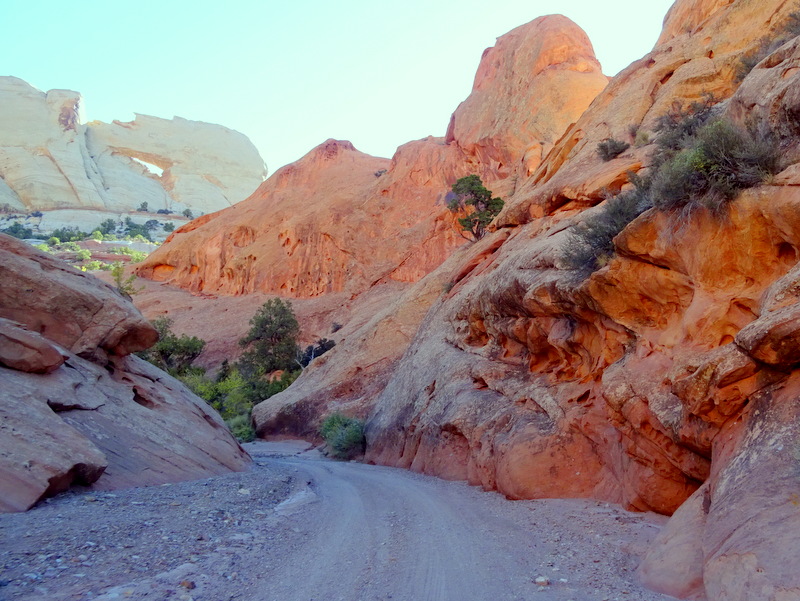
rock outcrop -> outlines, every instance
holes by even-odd
[[[254,408],[254,420],[261,436],[298,434],[312,438],[322,415],[337,409],[367,420],[367,460],[471,482],[514,498],[589,497],[674,515],[640,572],[650,587],[683,598],[723,600],[791,599],[800,596],[800,581],[788,561],[795,551],[798,418],[800,203],[796,158],[800,49],[792,40],[763,60],[737,89],[734,74],[738,59],[781,28],[794,6],[781,1],[678,0],[667,15],[663,33],[653,51],[617,75],[575,122],[541,119],[556,133],[545,144],[534,135],[517,140],[517,129],[550,131],[533,116],[511,114],[505,92],[510,81],[535,86],[515,65],[533,55],[560,56],[558,36],[536,46],[527,36],[559,22],[550,17],[515,31],[484,56],[472,95],[456,112],[445,140],[429,139],[402,146],[371,189],[363,180],[360,226],[380,214],[369,204],[384,197],[391,224],[406,213],[390,213],[402,201],[417,214],[418,197],[466,172],[477,172],[508,200],[491,233],[477,243],[437,254],[424,250],[399,264],[371,241],[371,268],[356,260],[338,287],[331,273],[292,259],[314,234],[280,237],[288,250],[270,255],[290,268],[263,265],[254,271],[256,233],[247,229],[257,209],[236,222],[233,208],[186,226],[143,270],[144,274],[194,290],[242,294],[254,289],[299,297],[341,290],[357,297],[368,283],[404,283],[403,295],[348,332],[330,352],[313,362],[291,388]],[[565,268],[562,256],[572,227],[599,211],[608,194],[617,192],[650,163],[657,120],[670,110],[710,95],[721,102],[717,110],[733,121],[774,135],[789,165],[763,185],[747,190],[717,214],[701,210],[675,214],[651,209],[632,221],[614,240],[616,254],[585,280]],[[280,178],[308,193],[309,169],[327,144],[261,187],[288,200]],[[583,36],[560,63],[581,75],[596,73]],[[367,223],[368,240],[392,239],[414,250],[420,239]],[[608,162],[598,157],[597,144],[608,137],[630,142],[632,147]],[[342,253],[351,252],[351,237],[330,235]],[[287,279],[260,283],[262,269]],[[425,236],[421,249],[437,248],[437,237]],[[528,71],[561,81],[550,69]],[[351,157],[352,164],[367,164],[368,157]],[[354,151],[331,141],[339,153]],[[425,220],[447,213],[426,212]]]
[[[589,105],[607,83],[588,37],[582,30],[563,15],[548,15],[519,27],[498,38],[496,45],[485,51],[476,74],[472,94],[454,111],[445,139],[448,144],[454,144],[479,167],[482,176],[489,180],[510,178],[524,180],[534,172],[562,134]]]
[[[444,261],[463,241],[454,219],[445,206],[443,197],[457,178],[477,172],[496,194],[510,194],[518,177],[537,167],[541,157],[557,140],[564,127],[576,120],[606,83],[585,34],[574,23],[561,16],[542,17],[501,37],[483,56],[471,96],[456,110],[445,138],[427,138],[400,146],[391,161],[370,157],[355,150],[349,142],[329,140],[298,161],[278,171],[246,202],[178,229],[161,249],[149,257],[137,274],[201,293],[241,294],[257,291],[302,298],[344,291],[354,296],[381,282],[416,282]]]
[[[79,93],[68,90],[54,90],[44,93],[15,77],[0,77],[0,99],[4,108],[0,117],[0,206],[27,213],[59,209],[104,211],[118,214],[135,210],[144,202],[152,213],[162,208],[179,213],[188,207],[198,213],[216,210],[244,199],[263,181],[267,170],[257,151],[245,136],[222,126],[176,118],[170,120],[138,115],[133,122],[107,124],[99,122],[84,124]]]
[[[371,334],[378,337],[378,324],[336,347],[327,361],[311,365],[295,386],[255,409],[261,435],[296,430],[328,409],[341,408],[367,417],[367,460],[475,483],[513,498],[590,497],[675,515],[641,570],[646,583],[660,591],[682,597],[721,600],[791,599],[800,595],[800,581],[784,560],[795,552],[798,418],[796,405],[800,339],[797,326],[797,264],[800,253],[800,201],[797,165],[791,165],[760,187],[743,192],[721,216],[699,210],[687,216],[648,210],[615,238],[617,255],[585,281],[564,269],[560,257],[571,227],[597,210],[589,208],[628,183],[628,173],[648,165],[654,124],[670,108],[714,94],[719,101],[734,93],[734,63],[766,34],[777,31],[793,7],[778,1],[750,3],[686,0],[674,4],[656,49],[617,76],[511,196],[493,234],[458,254],[415,286],[418,294],[429,281],[450,281],[424,317],[409,347],[377,397],[365,386],[339,387],[326,404],[320,395],[332,362],[345,362]],[[769,131],[789,150],[796,146],[798,49],[793,40],[761,62],[721,108],[730,119]],[[599,141],[611,137],[641,143],[605,163],[596,153]],[[337,376],[354,373],[338,364]]]
[[[618,74],[574,125],[568,127],[554,147],[533,175],[520,185],[497,220],[498,227],[521,224],[563,208],[584,208],[601,202],[608,192],[617,192],[627,181],[627,172],[639,170],[646,163],[657,120],[676,105],[688,105],[711,95],[719,99],[729,98],[736,86],[734,80],[736,64],[741,56],[759,45],[761,38],[778,30],[793,9],[790,5],[776,1],[753,3],[710,0],[688,1],[678,0],[665,17],[664,30],[654,49]],[[631,143],[632,147],[611,162],[598,161],[597,144],[607,137]]]
[[[230,434],[220,417],[181,383],[130,353],[150,347],[158,338],[155,329],[111,287],[15,239],[0,234],[0,412],[0,511],[23,511],[41,499],[79,484],[105,489],[199,478],[248,467],[249,458]]]

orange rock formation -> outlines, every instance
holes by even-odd
[[[609,136],[633,142],[634,129],[651,133],[655,120],[674,105],[699,99],[708,92],[723,100],[734,92],[733,72],[736,59],[784,21],[792,7],[777,1],[761,3],[679,2],[671,9],[657,48],[616,77],[512,195],[497,223],[501,230],[459,252],[415,288],[436,279],[455,284],[432,303],[407,351],[377,398],[354,377],[355,390],[338,389],[333,402],[321,400],[322,389],[353,370],[349,361],[378,326],[338,345],[289,390],[255,408],[259,432],[312,432],[308,420],[338,407],[367,417],[368,460],[473,482],[515,498],[586,496],[618,502],[631,508],[676,514],[641,571],[651,587],[680,597],[719,599],[784,599],[797,594],[800,582],[779,558],[793,554],[798,515],[791,510],[797,431],[795,371],[798,362],[796,267],[800,246],[798,172],[795,164],[763,186],[742,193],[722,220],[701,212],[680,223],[674,215],[649,211],[616,237],[617,257],[582,283],[560,267],[559,255],[569,227],[590,207],[627,183],[627,172],[648,164],[651,147],[641,143],[606,164],[597,156],[597,143]],[[758,65],[723,108],[733,120],[756,119],[786,143],[796,144],[798,49],[790,42]]]
[[[365,227],[358,238],[328,233],[353,263],[340,262],[336,269],[309,268],[288,251],[269,250],[273,262],[247,272],[241,259],[256,242],[234,233],[257,219],[256,207],[236,222],[234,208],[187,227],[147,263],[141,272],[192,289],[239,293],[260,289],[305,297],[339,289],[356,295],[372,283],[407,282],[403,296],[348,331],[333,350],[311,364],[291,388],[254,408],[259,435],[300,434],[311,437],[322,415],[336,409],[367,418],[367,460],[469,481],[516,498],[587,496],[674,515],[640,572],[650,587],[681,597],[726,600],[796,598],[800,585],[792,563],[799,521],[796,504],[800,330],[797,325],[800,234],[800,173],[796,164],[732,202],[723,219],[698,211],[685,218],[652,210],[641,215],[615,239],[617,256],[583,282],[562,267],[559,257],[570,228],[649,162],[654,124],[671,107],[714,94],[729,118],[770,129],[789,150],[797,145],[799,48],[791,41],[759,64],[737,90],[733,78],[736,60],[784,22],[794,6],[781,1],[678,0],[666,17],[664,31],[653,51],[615,77],[576,121],[510,112],[536,84],[559,86],[563,77],[600,77],[583,34],[558,35],[567,22],[548,16],[505,36],[483,57],[472,95],[456,112],[445,140],[427,139],[401,147],[381,177],[351,176],[365,218],[349,218]],[[508,199],[494,231],[480,242],[453,250],[458,240],[442,207],[432,209],[431,193],[466,172],[478,172]],[[247,204],[266,206],[279,194],[278,180],[294,176],[304,197],[324,146],[267,182]],[[373,239],[401,238],[406,251],[422,240],[421,258],[373,246],[363,254],[363,232],[379,232]],[[597,156],[597,144],[608,136],[633,143],[630,149],[607,163]],[[321,248],[313,232],[294,224],[287,249]],[[413,235],[398,237],[375,207],[409,219]],[[380,161],[328,142],[364,171]],[[536,68],[540,55],[545,65],[557,64],[565,73]],[[552,133],[548,141],[516,130]],[[327,169],[336,174],[343,159],[334,159]],[[535,74],[533,81],[519,83],[523,71]],[[282,226],[270,229],[273,249]],[[402,202],[414,212],[392,212]],[[290,223],[281,213],[270,223]],[[349,268],[354,278],[333,275]],[[319,274],[326,288],[314,287]]]
[[[187,480],[246,468],[250,460],[230,434],[219,416],[180,383],[131,353],[149,347],[158,339],[155,329],[111,287],[18,240],[0,234],[0,450],[0,511],[19,511],[76,483],[104,489]]]
[[[328,140],[297,162],[276,172],[247,201],[179,228],[138,270],[138,275],[200,292],[235,295],[258,291],[303,298],[344,291],[353,296],[380,282],[416,282],[440,263],[465,241],[442,199],[456,178],[477,172],[496,193],[509,194],[518,176],[527,176],[557,139],[564,127],[576,120],[606,83],[585,34],[574,23],[561,16],[542,17],[499,38],[497,46],[484,53],[471,96],[456,110],[445,138],[427,138],[401,146],[391,161],[361,154],[348,142]]]

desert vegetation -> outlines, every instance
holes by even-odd
[[[43,240],[56,239],[60,242],[78,242],[86,240],[105,241],[113,241],[120,240],[146,242],[153,242],[153,233],[160,228],[165,232],[170,232],[174,230],[174,223],[170,222],[161,224],[157,219],[148,220],[143,224],[138,224],[128,217],[118,222],[110,218],[105,220],[95,229],[90,232],[83,231],[76,227],[59,227],[46,234],[40,233],[22,222],[31,217],[42,217],[42,212],[35,212],[24,217],[15,218],[10,224],[0,230],[0,232],[22,239],[39,239]]]
[[[319,430],[320,436],[325,440],[330,456],[343,460],[349,460],[363,453],[365,448],[364,422],[360,420],[345,416],[340,413],[333,413],[324,419]]]
[[[492,197],[492,192],[485,187],[479,176],[473,174],[459,179],[453,185],[446,198],[448,208],[451,212],[464,216],[457,218],[462,230],[469,233],[476,242],[486,234],[486,229],[491,222],[502,210],[504,203],[500,198]]]
[[[324,339],[303,349],[296,344],[299,327],[290,303],[276,298],[268,301],[258,310],[250,321],[250,331],[239,341],[244,352],[238,361],[231,363],[225,360],[214,376],[209,376],[203,368],[195,365],[195,361],[205,348],[206,342],[198,337],[173,334],[172,329],[173,321],[166,317],[159,317],[152,322],[159,333],[159,342],[139,355],[183,382],[196,394],[205,400],[219,412],[235,436],[241,441],[251,441],[255,435],[250,418],[253,405],[286,389],[299,375],[302,367],[334,346],[335,342]]]
[[[613,138],[608,138],[599,142],[597,149],[599,155],[603,161],[609,161],[617,157],[630,147],[630,144]]]
[[[716,102],[711,95],[687,108],[678,106],[659,119],[656,126],[656,149],[643,177],[629,172],[631,187],[614,196],[610,196],[599,210],[571,230],[561,252],[562,265],[584,278],[606,264],[614,254],[613,238],[640,214],[649,209],[673,212],[677,223],[684,222],[694,211],[707,210],[721,218],[728,204],[744,189],[758,185],[780,169],[779,148],[769,133],[741,127],[718,115],[715,108]]]

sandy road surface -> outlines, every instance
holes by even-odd
[[[254,443],[248,447],[257,464],[251,472],[189,483],[110,493],[74,493],[54,499],[28,513],[0,516],[0,599],[45,599],[59,601],[94,599],[305,601],[404,600],[412,601],[597,600],[661,601],[668,598],[640,588],[634,574],[639,555],[660,528],[664,518],[625,512],[615,507],[589,501],[509,502],[497,494],[396,469],[324,460],[315,453],[299,453],[301,446],[283,443]],[[540,587],[535,579],[546,578],[549,584]]]

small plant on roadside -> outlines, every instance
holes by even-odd
[[[345,416],[339,413],[333,413],[324,419],[319,430],[320,436],[325,440],[331,456],[338,459],[348,460],[363,454],[366,444],[363,421]]]
[[[225,421],[234,437],[241,442],[252,442],[255,438],[255,431],[252,422],[252,418],[249,411],[248,413],[240,415]]]
[[[602,160],[607,162],[617,157],[630,147],[630,144],[613,138],[606,138],[599,143],[597,147],[597,151]]]

